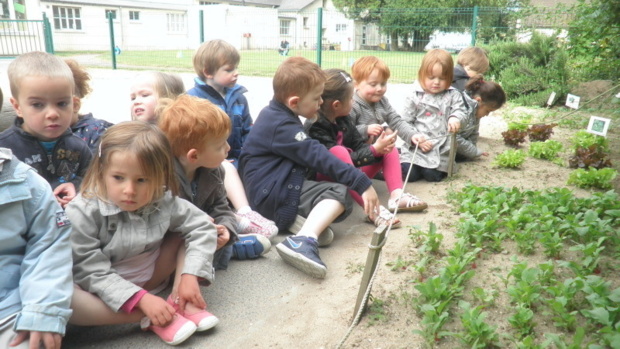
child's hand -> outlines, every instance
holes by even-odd
[[[369,137],[372,136],[378,136],[383,132],[383,128],[381,125],[377,124],[369,124],[367,128],[367,133]]]
[[[364,211],[373,221],[379,211],[379,199],[375,190],[371,185],[362,195],[362,198],[364,202]]]
[[[448,131],[451,133],[455,133],[459,131],[460,129],[461,124],[459,120],[455,117],[450,117],[448,120]]]
[[[59,185],[55,188],[53,192],[57,200],[63,208],[76,196],[76,191],[75,187],[73,183],[64,183]]]
[[[179,310],[184,311],[187,302],[191,303],[195,306],[201,309],[206,309],[206,303],[203,298],[200,291],[197,276],[189,274],[182,274],[181,279],[178,290],[179,306]]]
[[[20,344],[30,336],[30,343],[29,348],[34,349],[38,349],[43,346],[46,349],[60,349],[61,347],[62,336],[58,333],[48,332],[26,331],[18,331],[17,335],[14,338],[9,344],[10,347],[14,347]]]
[[[147,293],[140,300],[137,305],[140,310],[148,317],[152,325],[159,326],[164,326],[169,323],[172,319],[175,312],[174,308],[163,299],[154,295]]]
[[[490,155],[489,154],[488,152],[482,152],[482,154],[481,155],[486,157]]]
[[[217,245],[216,249],[219,249],[226,245],[230,239],[230,234],[228,230],[225,226],[221,225],[216,225],[217,233]]]
[[[373,146],[377,152],[383,155],[387,154],[391,152],[395,146],[397,137],[397,132],[389,133],[384,131],[377,139],[374,143]]]

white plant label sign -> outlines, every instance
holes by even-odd
[[[577,109],[578,109],[580,100],[580,97],[575,95],[569,94],[567,96],[566,103],[565,105],[570,108]]]
[[[551,93],[547,102],[547,106],[551,106],[552,105],[554,101],[556,96],[556,92],[555,91]]]
[[[609,127],[611,120],[607,118],[604,118],[596,116],[591,116],[587,127],[587,131],[591,133],[605,137]]]

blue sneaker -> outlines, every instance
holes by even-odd
[[[276,246],[276,249],[284,261],[290,264],[294,267],[316,278],[324,278],[326,274],[327,269],[325,265],[321,260],[319,256],[317,239],[305,236],[291,236],[293,237],[288,237]]]
[[[318,246],[321,247],[327,246],[332,243],[334,237],[334,233],[332,229],[328,226],[318,237]],[[289,231],[293,234],[296,235],[300,232],[302,227],[306,223],[306,218],[300,215],[296,215],[296,219],[291,227],[289,227]]]
[[[233,253],[232,258],[240,260],[253,259],[257,258],[265,254],[270,250],[271,246],[269,239],[264,236],[257,234],[248,234],[244,235],[238,235],[239,240],[234,243],[232,247]]]

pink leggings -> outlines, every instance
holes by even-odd
[[[394,190],[403,188],[402,174],[399,156],[397,149],[395,147],[391,152],[383,156],[383,160],[374,164],[361,167],[359,169],[371,179],[382,169],[384,174],[385,181],[389,192],[392,193]],[[353,165],[353,162],[348,149],[342,146],[334,146],[329,151],[345,163]],[[353,198],[360,206],[364,205],[362,197],[356,192],[350,189],[349,192]],[[317,173],[317,181],[333,181],[330,177]]]

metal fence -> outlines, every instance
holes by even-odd
[[[0,57],[13,57],[26,52],[35,51],[43,51],[54,52],[50,23],[47,17],[43,16],[43,20],[0,20]]]
[[[272,76],[280,63],[288,56],[305,56],[325,68],[340,68],[348,70],[356,59],[365,55],[375,55],[386,61],[392,72],[391,82],[411,82],[415,77],[422,57],[428,48],[442,48],[455,53],[468,46],[485,44],[495,40],[525,40],[535,31],[552,32],[566,27],[571,18],[571,12],[560,9],[538,8],[522,8],[518,9],[481,7],[461,8],[382,9],[373,11],[354,9],[343,11],[320,9],[304,12],[265,8],[219,5],[205,5],[198,11],[189,11],[183,16],[171,18],[164,12],[141,13],[140,22],[132,21],[130,10],[127,19],[121,16],[95,22],[82,21],[81,33],[54,31],[54,44],[44,45],[45,49],[60,55],[73,57],[86,66],[109,67],[116,69],[142,69],[192,72],[192,55],[201,42],[212,39],[224,39],[237,47],[241,54],[240,73],[244,75]],[[286,55],[277,50],[283,42],[287,44]],[[3,48],[2,55],[12,54]],[[40,46],[32,47],[41,50]]]

